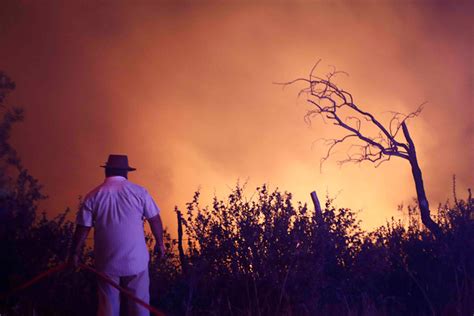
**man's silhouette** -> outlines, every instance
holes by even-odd
[[[148,270],[149,254],[145,241],[143,222],[147,218],[156,241],[155,250],[161,258],[164,254],[162,224],[159,209],[145,188],[128,181],[128,172],[136,170],[128,165],[128,157],[124,155],[110,155],[106,164],[100,167],[105,168],[105,181],[86,196],[77,215],[75,232],[69,260],[69,264],[74,267],[78,267],[79,257],[85,240],[91,228],[94,227],[94,252],[96,269],[102,272],[117,283],[128,289],[137,297],[147,303],[149,302],[149,275]],[[120,294],[118,290],[102,280],[98,279],[98,316],[118,316],[120,312]],[[146,309],[130,300],[126,303],[129,315],[150,315]]]

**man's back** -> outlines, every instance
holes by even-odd
[[[107,280],[98,277],[97,283],[98,303],[97,314],[101,316],[120,316],[120,293],[115,284],[123,286],[132,296],[149,305],[149,275],[148,268],[149,254],[145,242],[143,220],[147,219],[156,242],[155,251],[157,258],[163,258],[165,254],[165,248],[163,242],[163,228],[159,209],[152,198],[144,188],[128,181],[128,173],[137,170],[128,164],[128,156],[120,154],[111,154],[105,164],[101,166],[105,171],[105,181],[86,196],[76,218],[76,226],[68,260],[68,265],[75,268],[79,267],[79,262],[84,243],[92,227],[95,227],[94,241],[95,267],[107,276]],[[128,315],[149,316],[149,311],[134,300],[129,300],[126,305],[128,310]]]
[[[145,189],[120,176],[112,176],[105,179],[104,183],[93,190],[87,195],[75,222],[82,225],[95,228],[94,239],[94,249],[96,268],[109,274],[120,276],[132,275],[147,269],[149,255],[145,241],[143,225],[143,219],[153,217],[159,214],[159,210],[153,200]]]

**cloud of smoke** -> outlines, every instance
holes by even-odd
[[[449,197],[452,173],[457,175],[459,190],[472,185],[473,137],[472,89],[473,85],[471,5],[424,4],[318,3],[208,3],[200,5],[159,2],[155,4],[124,4],[62,5],[10,4],[3,13],[1,36],[4,47],[0,53],[6,72],[17,81],[18,88],[10,100],[26,107],[27,119],[16,131],[16,143],[25,162],[46,186],[49,196],[48,208],[57,209],[73,204],[76,196],[86,193],[104,177],[98,167],[110,153],[127,153],[138,170],[130,179],[149,188],[161,205],[167,225],[174,228],[173,205],[183,206],[200,186],[204,196],[223,195],[238,179],[249,180],[249,190],[265,182],[294,193],[296,198],[309,202],[309,192],[316,189],[320,196],[338,194],[337,205],[363,210],[360,214],[367,226],[383,224],[385,218],[394,214],[398,203],[411,200],[415,194],[408,163],[394,160],[375,170],[371,164],[338,168],[331,158],[319,174],[319,160],[327,149],[318,143],[312,150],[312,142],[320,137],[332,137],[337,129],[316,119],[310,127],[302,121],[307,106],[305,100],[296,98],[299,86],[284,88],[272,83],[306,76],[317,59],[321,58],[320,74],[330,70],[330,64],[351,74],[340,78],[340,84],[353,93],[359,105],[381,117],[389,110],[408,112],[428,100],[422,115],[408,123],[417,146],[429,196],[434,206]]]

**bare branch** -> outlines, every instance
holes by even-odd
[[[351,137],[355,137],[357,135],[347,135],[340,139],[325,139],[325,141],[326,145],[330,145],[329,146],[325,156],[321,158],[320,163],[320,171],[322,170],[322,166],[325,161],[329,158],[332,152],[336,145],[341,143]]]
[[[409,119],[416,117],[420,114],[423,109],[423,106],[428,102],[424,102],[414,111],[406,115],[402,113],[393,111],[389,111],[393,116],[389,123],[390,127],[390,131],[391,135],[395,138],[397,135],[403,123]],[[396,122],[395,131],[392,132],[392,128],[393,122]],[[400,121],[400,117],[404,117],[401,119]]]
[[[360,146],[357,154],[349,153],[346,159],[337,162],[341,165],[350,162],[359,163],[366,161],[374,162],[377,166],[386,161],[392,156],[408,159],[408,145],[396,139],[398,132],[402,125],[407,119],[415,117],[420,113],[421,107],[407,115],[400,113],[392,112],[392,117],[388,125],[388,129],[371,113],[364,110],[354,103],[352,94],[338,87],[335,81],[337,74],[348,74],[342,71],[337,71],[335,67],[331,65],[331,70],[324,77],[316,76],[315,71],[322,60],[318,60],[311,70],[308,78],[299,78],[281,85],[290,85],[300,81],[307,85],[299,91],[298,96],[305,95],[307,102],[314,107],[307,111],[304,117],[305,122],[309,124],[314,117],[320,116],[325,124],[331,123],[346,130],[347,134],[341,138],[330,140],[326,154],[321,160],[320,167],[334,151],[335,147],[342,143],[349,138],[357,138],[366,145]],[[362,130],[364,123],[371,125],[379,132],[374,136]],[[348,109],[352,114],[344,114]]]

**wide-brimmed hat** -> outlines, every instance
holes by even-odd
[[[124,155],[110,154],[107,161],[104,166],[103,164],[101,167],[109,169],[115,169],[131,171],[135,171],[136,169],[137,168],[130,167],[128,164],[128,159],[127,155]]]

